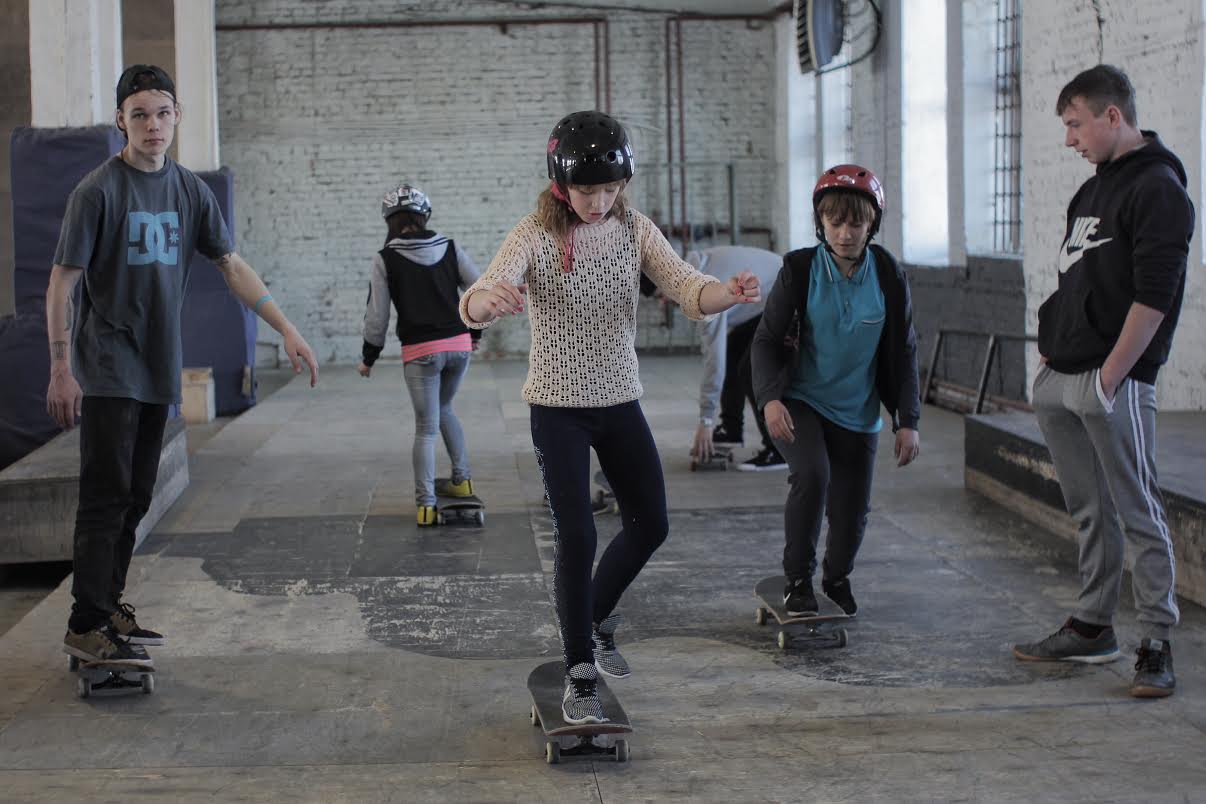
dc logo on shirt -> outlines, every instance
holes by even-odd
[[[134,211],[128,214],[128,230],[129,244],[127,262],[130,266],[151,264],[157,262],[164,265],[176,265],[178,261],[180,235],[179,216],[177,211],[154,213]]]

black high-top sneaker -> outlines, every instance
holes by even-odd
[[[571,666],[565,679],[566,685],[563,697],[563,719],[568,723],[578,725],[588,723],[601,723],[606,721],[597,689],[598,671],[594,664],[583,662]]]
[[[594,626],[593,634],[595,665],[600,672],[610,677],[619,679],[628,677],[632,674],[629,665],[619,652],[615,644],[614,635],[617,628],[622,622],[622,617],[618,614],[612,614]]]
[[[822,593],[840,608],[846,615],[853,617],[857,614],[858,606],[852,594],[851,586],[848,577],[834,581],[822,580]]]
[[[739,447],[744,445],[743,437],[743,433],[735,431],[731,432],[722,424],[714,428],[712,436],[714,446],[720,446]]]
[[[784,591],[784,606],[789,616],[812,616],[818,614],[818,604],[812,586],[811,580],[806,578],[789,579]]]
[[[1135,697],[1166,697],[1172,695],[1175,689],[1175,677],[1173,671],[1173,661],[1170,643],[1166,640],[1156,640],[1145,637],[1137,651],[1136,673],[1130,688],[1131,695]]]

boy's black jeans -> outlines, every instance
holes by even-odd
[[[135,542],[135,531],[150,505],[156,481],[168,409],[167,405],[141,403],[134,399],[85,396],[82,402],[80,429],[81,468],[73,554],[73,604],[68,626],[75,633],[87,632],[107,622],[121,599]]]

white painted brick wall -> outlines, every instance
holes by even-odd
[[[1101,61],[1125,68],[1136,88],[1140,127],[1157,130],[1166,144],[1182,159],[1189,173],[1191,198],[1199,205],[1202,198],[1203,0],[1162,0],[1158,3],[1136,3],[1129,0],[1023,0],[1023,144],[1027,329],[1037,331],[1037,308],[1056,286],[1055,256],[1063,238],[1067,203],[1078,186],[1091,175],[1092,168],[1062,144],[1064,132],[1053,110],[1060,88],[1077,73]],[[1206,273],[1203,269],[1200,237],[1196,237],[1190,257],[1186,295],[1170,361],[1159,376],[1158,397],[1160,409],[1206,409]]]
[[[545,179],[544,146],[551,126],[566,112],[595,106],[592,27],[585,25],[432,28],[217,32],[221,153],[236,177],[236,226],[238,245],[324,361],[348,361],[359,355],[368,266],[384,235],[378,200],[390,183],[403,179],[420,183],[433,199],[433,227],[457,240],[484,270],[508,230],[531,209]],[[775,43],[772,26],[725,22],[690,22],[683,25],[687,155],[704,165],[689,171],[689,213],[693,221],[727,221],[725,162],[737,161],[740,218],[745,225],[771,226],[778,170],[775,161]],[[636,149],[638,173],[630,191],[637,207],[657,220],[665,218],[665,171],[651,166],[665,160],[665,60],[662,17],[606,12],[609,18],[613,113],[628,125]],[[294,0],[218,0],[218,24],[520,17],[526,12],[514,4],[482,2],[387,2],[380,0],[299,3]],[[492,327],[483,346],[489,351],[515,353],[527,350],[526,320],[519,318]],[[641,346],[692,344],[695,330],[680,323],[670,332],[655,329],[661,313],[646,304]],[[537,16],[563,15],[560,8]]]

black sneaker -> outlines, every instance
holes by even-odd
[[[787,469],[787,464],[785,460],[776,450],[765,448],[755,456],[737,465],[738,471],[757,471],[755,472],[782,470]]]
[[[714,428],[712,435],[713,444],[719,446],[739,447],[744,445],[743,436],[742,432],[731,432],[722,424]]]
[[[566,723],[577,725],[588,723],[601,723],[606,721],[597,689],[598,671],[594,664],[583,662],[571,666],[565,680],[566,685],[563,697],[563,718]]]
[[[150,667],[153,663],[144,650],[134,648],[126,643],[111,626],[105,625],[87,632],[79,633],[68,630],[64,638],[63,651],[85,662],[109,664],[136,667]]]
[[[594,627],[593,634],[595,665],[600,672],[610,677],[620,679],[629,677],[631,673],[629,665],[619,652],[616,646],[614,635],[617,628],[622,622],[622,615],[612,614]]]
[[[1136,672],[1130,688],[1130,694],[1135,697],[1148,698],[1168,697],[1174,693],[1175,681],[1170,642],[1144,638],[1137,651]]]
[[[1058,631],[1037,642],[1018,644],[1013,647],[1013,653],[1016,658],[1026,661],[1065,661],[1095,664],[1113,662],[1121,656],[1113,628],[1108,626],[1104,628],[1096,638],[1086,637],[1077,632],[1070,617]]]
[[[134,617],[135,607],[125,603],[119,603],[116,611],[111,615],[110,623],[119,636],[131,645],[159,646],[164,644],[164,635],[139,626]]]
[[[822,591],[825,596],[839,607],[847,616],[855,617],[859,608],[852,594],[851,586],[847,577],[836,581],[822,580]]]
[[[784,591],[784,605],[788,616],[814,616],[818,614],[818,604],[810,580],[805,578],[793,580],[789,579]]]

